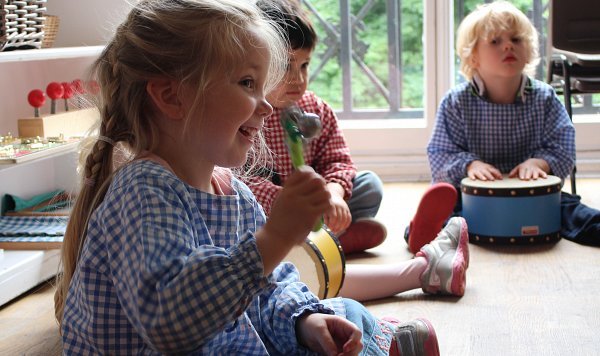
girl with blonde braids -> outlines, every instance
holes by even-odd
[[[55,301],[57,319],[61,325],[65,354],[145,354],[260,355],[306,354],[349,355],[387,355],[392,349],[412,347],[420,354],[437,354],[437,340],[428,322],[418,320],[400,325],[374,317],[356,301],[340,298],[320,300],[300,281],[294,265],[280,262],[294,246],[302,243],[317,219],[332,207],[324,179],[308,167],[302,167],[288,179],[266,222],[263,210],[247,187],[232,174],[232,168],[260,163],[260,129],[273,110],[264,97],[282,78],[287,61],[287,46],[276,25],[264,19],[253,2],[241,0],[139,0],[92,68],[101,89],[99,136],[86,157],[81,190],[69,221],[62,252],[63,273],[59,278]],[[132,158],[114,167],[115,144],[130,152]]]

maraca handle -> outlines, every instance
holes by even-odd
[[[303,154],[303,146],[302,137],[300,132],[298,128],[292,120],[284,120],[282,123],[285,132],[286,142],[289,149],[293,167],[297,169],[299,167],[305,165]],[[314,224],[312,231],[315,232],[319,231],[323,226],[323,216]]]
[[[305,165],[303,154],[303,145],[301,137],[297,127],[290,120],[286,120],[285,125],[291,127],[285,128],[286,134],[286,142],[289,149],[293,167],[296,168]]]

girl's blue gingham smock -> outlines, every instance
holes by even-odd
[[[92,215],[86,239],[67,297],[62,325],[64,354],[141,354],[148,355],[164,353],[219,355],[303,354],[308,353],[297,344],[294,327],[296,318],[305,311],[315,311],[346,316],[343,302],[338,298],[320,302],[298,278],[298,271],[289,263],[282,263],[268,279],[262,276],[263,269],[253,233],[266,221],[263,212],[248,188],[236,179],[232,179],[233,195],[214,195],[202,192],[184,183],[160,164],[147,160],[140,160],[123,167],[115,176],[104,200]]]
[[[490,164],[506,174],[521,163],[530,158],[542,158],[549,164],[552,174],[562,179],[569,175],[575,165],[575,132],[571,121],[563,105],[558,99],[553,89],[548,84],[532,79],[524,80],[523,95],[516,98],[513,104],[495,104],[478,95],[473,83],[462,83],[448,93],[442,101],[436,116],[436,121],[427,150],[433,182],[448,182],[459,188],[461,179],[466,177],[466,166],[474,160],[480,160]]]

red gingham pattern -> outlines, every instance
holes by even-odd
[[[323,129],[320,136],[310,141],[304,148],[305,163],[310,166],[318,173],[324,177],[326,181],[339,183],[345,189],[345,200],[351,196],[352,182],[356,174],[356,168],[350,156],[350,152],[342,133],[338,125],[337,118],[330,106],[312,92],[306,91],[302,98],[296,104],[306,112],[317,114],[321,119]],[[280,176],[282,186],[293,170],[292,164],[285,141],[284,131],[280,124],[281,109],[275,107],[273,114],[266,120],[263,132],[268,146],[274,155],[274,171]],[[247,183],[264,209],[266,214],[270,215],[271,205],[278,193],[282,188],[261,177],[249,178]]]

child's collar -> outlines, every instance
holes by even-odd
[[[521,83],[514,102],[519,101],[523,103],[526,101],[526,94],[531,93],[533,84],[528,76],[522,73]],[[485,99],[487,97],[483,80],[479,76],[478,74],[475,74],[470,82],[471,90],[473,94]]]

